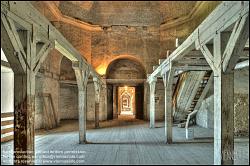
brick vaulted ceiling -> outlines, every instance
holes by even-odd
[[[184,3],[176,1],[83,1],[63,1],[59,2],[57,1],[56,3],[58,7],[62,14],[85,22],[92,24],[103,26],[121,25],[134,26],[156,26],[169,20],[177,19],[187,15],[191,12],[195,5],[197,1],[189,1]]]

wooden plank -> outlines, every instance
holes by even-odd
[[[55,110],[54,104],[52,99],[52,95],[50,93],[49,95],[50,105],[51,105],[53,116],[55,124],[54,128],[55,127],[58,126],[57,115],[56,111]]]
[[[8,112],[6,113],[1,113],[1,118],[14,117],[14,112]]]
[[[249,39],[249,16],[247,15],[245,15],[237,22],[236,23],[233,31],[230,37],[227,45],[223,54],[223,71],[233,70],[234,69],[237,62],[240,57],[239,55],[242,53],[246,43],[247,39]]]
[[[1,143],[4,142],[6,142],[14,139],[14,135],[9,135],[11,136],[8,136],[1,138]]]
[[[14,131],[14,128],[12,127],[10,128],[1,129],[1,134],[4,134],[9,133]]]
[[[48,112],[46,99],[47,98],[43,97],[43,102],[44,108],[43,106],[44,118],[44,125],[46,130],[47,130],[52,127],[51,126],[51,125]]]
[[[14,124],[14,120],[9,120],[5,121],[1,121],[1,126],[11,125]]]

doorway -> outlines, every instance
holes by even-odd
[[[135,87],[132,87],[124,86],[122,87],[118,87],[118,97],[117,95],[118,101],[118,114],[121,115],[135,115],[136,110],[135,107]]]
[[[138,119],[143,120],[144,114],[144,102],[143,104],[144,98],[144,87],[143,83],[138,85],[131,86],[125,85],[108,85],[107,92],[107,106],[108,120],[115,119],[122,119],[126,117],[125,119]]]

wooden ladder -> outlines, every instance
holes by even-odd
[[[191,112],[189,113],[193,112],[196,105],[203,91],[207,84],[211,74],[212,74],[212,71],[207,71],[203,78],[203,79],[200,83],[199,87],[194,98],[190,107],[188,110],[188,112]]]
[[[182,127],[181,128],[185,127],[185,124],[187,120],[188,116],[188,114],[189,114],[194,111],[194,109],[204,89],[205,88],[212,73],[212,71],[207,71],[204,76],[202,80],[199,85],[199,88],[198,88],[194,98],[193,99],[191,104],[189,108],[186,112],[185,119],[183,119],[183,120],[179,122],[178,127]]]

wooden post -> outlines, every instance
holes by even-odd
[[[84,144],[87,143],[86,136],[86,113],[87,109],[86,104],[86,94],[88,78],[90,74],[90,71],[87,65],[85,64],[81,64],[84,62],[74,62],[73,61],[72,66],[75,72],[78,88],[78,97],[79,115],[79,142],[80,144]]]
[[[154,78],[153,81],[152,79],[150,83],[149,81],[150,89],[150,128],[154,128],[155,126],[155,87],[157,79],[158,78]]]
[[[175,70],[172,65],[172,63],[170,63],[170,69],[167,77],[167,73],[163,74],[163,79],[165,90],[165,138],[166,138],[165,142],[169,144],[171,144],[173,142],[172,139],[172,135],[173,117],[173,113],[172,94],[173,81]]]
[[[99,109],[100,110],[99,104],[100,106],[100,94],[101,88],[100,88],[101,86],[96,77],[93,78],[95,90],[95,128],[99,128],[99,111],[100,113]]]
[[[34,127],[35,105],[35,75],[40,67],[40,65],[44,60],[53,46],[52,42],[48,40],[44,43],[38,40],[37,30],[34,24],[32,30],[23,29],[16,27],[16,22],[3,14],[1,17],[1,46],[3,49],[9,62],[11,67],[14,72],[14,164],[19,165],[34,165]],[[37,47],[41,49],[37,51]]]
[[[222,55],[222,49],[226,43],[221,39],[221,35],[219,32],[214,39],[214,62],[215,66],[214,75],[214,163],[219,165],[224,164],[233,164],[234,158],[234,75],[233,71],[225,73],[223,71],[223,66],[221,65]]]
[[[233,164],[234,152],[234,73],[226,73],[226,74],[220,71],[215,71],[214,82],[214,164]]]
[[[21,165],[26,164],[30,165],[34,164],[34,126],[35,104],[35,74],[30,71],[29,71],[25,73],[27,74],[14,74],[14,110],[14,151],[15,149],[14,158],[14,164]]]

